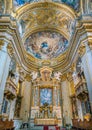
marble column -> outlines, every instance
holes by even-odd
[[[66,78],[63,82],[62,80],[61,86],[62,94],[62,100],[63,110],[63,114],[64,124],[71,124],[72,122],[71,118],[72,120],[72,106],[70,96],[69,90],[70,84],[68,80]]]
[[[27,76],[24,82],[23,81],[22,89],[23,87],[23,92],[22,97],[23,95],[21,106],[20,117],[24,120],[22,121],[26,121],[27,122],[29,118],[30,113],[30,109],[31,105],[30,107],[31,100],[30,96],[31,98],[31,80],[30,76]]]
[[[8,43],[3,43],[5,44],[1,47],[0,54],[0,111],[1,111],[3,99],[5,86],[9,71],[9,67],[11,59],[8,53],[7,49]]]
[[[91,108],[91,112],[92,110],[92,51],[86,42],[85,47],[86,45],[86,51],[82,58],[82,66],[84,70],[84,74],[87,82],[88,91],[89,93],[89,97]]]
[[[79,119],[81,119],[83,122],[83,115],[81,102],[78,98],[77,100],[76,98],[77,104],[78,115]]]
[[[53,89],[53,105],[56,106],[57,106],[57,92],[56,85]]]
[[[14,117],[15,106],[16,102],[16,98],[10,101],[10,109],[9,116],[9,120],[13,119]]]
[[[60,87],[58,85],[57,90],[57,94],[58,106],[60,106]]]

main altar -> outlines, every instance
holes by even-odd
[[[57,73],[53,73],[53,70],[50,68],[46,66],[42,67],[44,68],[41,68],[38,74],[33,74],[34,78],[32,86],[32,98],[31,107],[32,105],[31,110],[31,123],[33,123],[35,125],[62,125],[62,118],[61,113],[62,115],[61,109],[62,111],[61,107],[63,106],[60,105],[61,95],[61,90],[60,92],[61,87],[59,78],[60,77],[60,73],[56,72]]]

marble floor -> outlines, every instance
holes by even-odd
[[[20,130],[43,130],[43,127],[39,127],[41,126],[37,127],[27,128],[21,129],[17,129]]]

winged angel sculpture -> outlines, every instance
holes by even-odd
[[[62,75],[61,72],[55,72],[54,75],[55,78],[60,81],[60,76]]]
[[[38,72],[33,71],[31,74],[32,78],[32,80],[33,80],[37,79],[38,75]]]

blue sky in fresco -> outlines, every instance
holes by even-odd
[[[79,4],[80,0],[62,0],[60,1],[70,6],[76,10],[79,8]],[[28,2],[38,1],[40,0],[13,0],[16,1],[18,6],[20,6]],[[55,2],[61,2],[58,0],[51,0]]]

